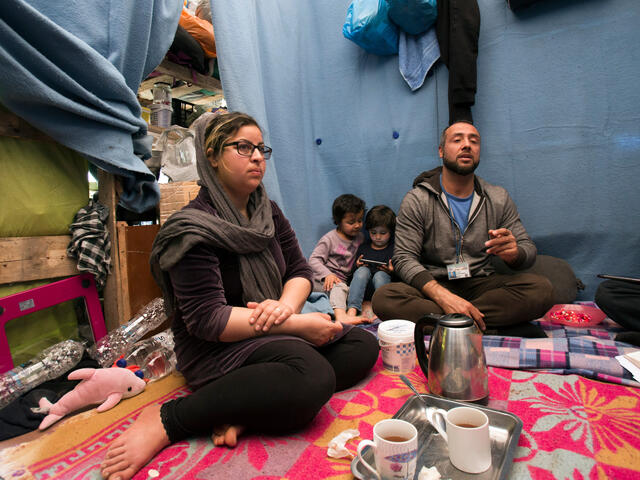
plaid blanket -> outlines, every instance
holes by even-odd
[[[536,338],[532,339],[512,337],[484,336],[483,343],[488,365],[505,368],[561,374],[576,374],[592,379],[629,386],[640,387],[640,383],[634,381],[631,373],[622,367],[614,357],[637,350],[637,348],[613,340],[614,334],[623,329],[608,318],[598,325],[590,328],[578,328],[552,324],[541,320],[536,321],[545,331],[549,338]]]

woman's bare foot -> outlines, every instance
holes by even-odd
[[[144,409],[131,427],[114,440],[109,447],[101,467],[101,474],[103,479],[114,480],[129,480],[161,450],[170,443],[161,421],[159,404],[155,404]]]
[[[221,427],[215,428],[212,436],[212,440],[215,446],[221,446],[225,445],[228,447],[233,448],[237,445],[238,437],[242,434],[244,430],[244,426],[234,425],[224,425]]]

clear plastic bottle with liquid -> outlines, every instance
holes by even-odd
[[[174,344],[172,331],[168,329],[147,339],[138,342],[124,355],[122,359],[117,361],[118,366],[124,367],[136,365],[142,370],[144,377],[152,381],[163,377],[175,370],[176,364],[176,358],[173,350]]]
[[[164,302],[162,298],[158,297],[147,304],[127,323],[111,331],[88,350],[90,356],[97,361],[103,367],[110,367],[122,355],[132,348],[133,345],[145,335],[161,325],[167,318],[164,309]]]
[[[85,347],[83,343],[73,340],[66,340],[49,347],[40,352],[37,356],[7,372],[0,374],[0,408],[4,407],[24,393],[49,380],[59,377],[79,363],[82,357]]]

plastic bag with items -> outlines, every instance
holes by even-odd
[[[389,4],[389,18],[402,30],[408,34],[413,35],[418,35],[427,31],[434,23],[437,18],[437,0],[387,0]]]
[[[199,179],[196,165],[195,140],[194,133],[188,129],[174,125],[163,132],[158,141],[156,149],[161,151],[161,166],[162,172],[173,182],[191,181]]]
[[[352,41],[368,52],[378,55],[392,55],[398,53],[398,28],[389,20],[389,3],[385,0],[354,0],[348,8],[346,20],[343,29],[343,36]]]

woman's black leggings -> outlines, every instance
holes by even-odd
[[[366,377],[378,357],[378,342],[372,334],[359,328],[353,328],[335,344],[317,348],[306,343],[294,340],[277,340],[262,346],[252,353],[243,366],[204,386],[189,396],[167,402],[160,410],[164,427],[172,443],[186,438],[212,434],[214,427],[225,425],[238,425],[265,433],[283,433],[297,430],[308,424],[336,391],[347,389]]]

